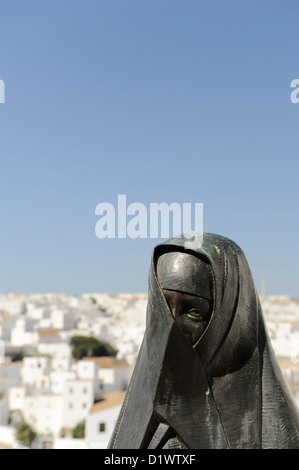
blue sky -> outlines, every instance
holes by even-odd
[[[267,294],[288,294],[299,299],[298,198],[298,154],[299,104],[290,102],[291,80],[299,78],[298,55],[298,3],[294,0],[217,0],[14,0],[0,2],[0,77],[6,85],[6,103],[0,105],[0,204],[1,218],[0,241],[0,292],[64,292],[70,294],[89,292],[146,292],[148,271],[152,249],[161,240],[149,239],[97,239],[94,229],[96,222],[95,208],[101,201],[116,204],[118,194],[126,194],[128,203],[139,201],[147,206],[152,202],[202,202],[204,206],[204,230],[230,237],[240,245],[246,254],[259,290],[261,263],[263,259]]]

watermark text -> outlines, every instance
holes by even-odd
[[[290,87],[295,89],[291,92],[290,98],[292,103],[297,104],[299,101],[299,79],[293,79],[291,83]]]
[[[203,234],[203,203],[181,203],[175,202],[168,204],[164,202],[158,203],[150,203],[148,208],[145,204],[138,202],[134,202],[128,205],[126,195],[118,195],[117,207],[108,202],[103,202],[97,205],[94,213],[100,217],[95,226],[95,234],[99,239],[110,238],[149,238],[154,239],[161,238],[180,237],[183,232],[186,239],[194,240],[194,234]]]

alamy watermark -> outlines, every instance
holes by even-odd
[[[5,85],[4,81],[0,79],[0,104],[4,104],[5,102]]]
[[[180,237],[182,233],[187,241],[199,241],[203,233],[203,203],[181,203],[175,202],[168,204],[164,202],[158,203],[150,203],[148,208],[144,203],[138,202],[134,202],[128,205],[126,195],[118,195],[117,203],[117,207],[108,202],[99,203],[96,207],[95,214],[100,217],[95,226],[95,234],[99,239],[112,238],[129,238],[133,239],[140,238],[163,238]]]
[[[299,101],[299,79],[293,79],[291,83],[290,87],[295,89],[291,92],[290,98],[292,103],[297,104]]]

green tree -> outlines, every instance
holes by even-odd
[[[79,336],[73,336],[70,341],[70,344],[72,348],[72,355],[74,359],[79,360],[85,356],[92,356],[96,357],[105,356],[111,356],[115,357],[118,351],[112,347],[108,342],[100,341],[93,337]]]
[[[85,421],[82,421],[78,423],[72,431],[72,437],[75,438],[80,439],[84,439],[85,437]]]
[[[33,429],[29,424],[25,422],[20,422],[16,427],[16,440],[23,443],[28,446],[30,446],[32,442],[35,438],[37,435],[35,431]]]

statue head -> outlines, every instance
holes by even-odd
[[[161,287],[170,309],[178,325],[193,345],[197,342],[206,329],[212,314],[213,306],[213,280],[211,268],[207,262],[192,254],[180,252],[168,252],[159,257],[157,265],[157,274]]]

